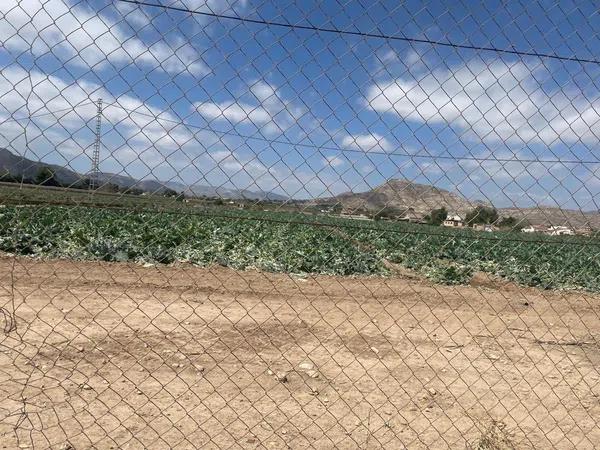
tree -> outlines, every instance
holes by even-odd
[[[135,195],[141,195],[145,192],[143,190],[135,187],[129,187],[131,188],[127,188],[125,191],[126,194]]]
[[[98,189],[100,191],[112,193],[119,193],[121,192],[121,188],[116,184],[107,182],[107,183],[102,184]]]
[[[400,211],[396,208],[389,206],[384,206],[383,208],[379,210],[372,214],[373,219],[375,220],[379,220],[385,218],[395,218],[402,215],[402,212]]]
[[[339,214],[341,213],[343,209],[343,205],[340,203],[338,202],[336,203],[330,207],[330,210],[332,213]]]
[[[165,188],[162,194],[163,196],[168,197],[177,197],[178,195],[178,193],[174,190],[169,188]]]
[[[498,227],[514,230],[519,230],[527,226],[528,222],[523,219],[519,220],[512,216],[502,217],[498,223]]]
[[[60,185],[55,178],[55,173],[50,167],[44,166],[39,169],[36,174],[35,179],[35,183],[39,185],[48,186],[60,186]]]
[[[81,179],[77,182],[70,187],[72,187],[76,189],[82,189],[87,190],[89,189],[91,184],[91,180],[88,178],[85,178]]]
[[[20,181],[7,170],[3,171],[5,172],[0,173],[0,181],[3,182],[16,183]]]
[[[425,219],[430,225],[434,225],[438,226],[442,224],[446,219],[448,215],[448,210],[444,207],[441,208],[432,210],[430,214],[429,215],[425,217]]]
[[[499,216],[497,210],[494,208],[483,206],[478,206],[466,214],[466,221],[468,225],[481,224],[491,224],[497,221]]]
[[[184,197],[184,194],[176,191],[170,188],[165,187],[163,191],[162,192],[162,196],[175,199],[177,201],[183,201]]]
[[[508,217],[504,217],[498,222],[498,226],[502,228],[513,228],[517,223],[517,219],[512,216],[506,216]]]

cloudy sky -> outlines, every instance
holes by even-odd
[[[301,199],[369,189],[391,178],[404,178],[457,191],[471,199],[487,199],[499,206],[557,205],[586,210],[600,210],[600,114],[600,65],[363,37],[268,26],[104,0],[6,0],[0,3],[0,145],[29,158],[65,165],[84,173],[88,171],[94,137],[96,98],[104,99],[101,170],[137,177],[271,191]],[[298,1],[294,3],[240,1],[160,0],[164,4],[207,12],[274,21],[458,43],[598,59],[600,21],[591,2],[509,2],[483,2],[378,2]]]

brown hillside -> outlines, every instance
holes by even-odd
[[[318,205],[331,205],[340,204],[345,211],[358,211],[377,212],[387,207],[399,210],[413,210],[415,214],[423,216],[427,214],[433,209],[444,207],[451,213],[464,214],[477,205],[482,203],[468,200],[458,194],[434,186],[416,183],[406,180],[392,179],[370,191],[359,193],[344,193],[334,197],[315,199],[308,203]]]
[[[554,207],[539,206],[528,208],[502,208],[498,210],[501,217],[512,216],[520,220],[523,220],[533,225],[561,225],[568,226],[572,228],[585,228],[590,227],[596,229],[600,229],[600,214],[593,212],[585,212],[578,210],[561,209]]]
[[[345,212],[363,212],[374,213],[380,211],[384,208],[391,208],[399,212],[410,210],[416,217],[421,218],[430,213],[432,209],[444,207],[451,213],[463,215],[478,205],[492,206],[490,203],[469,200],[456,193],[430,185],[421,184],[401,179],[392,179],[370,191],[357,193],[349,192],[332,197],[314,199],[307,202],[310,206],[327,206],[340,205]],[[498,208],[500,217],[512,216],[518,219],[534,225],[565,225],[574,228],[600,228],[600,214],[593,212],[586,212],[542,206],[535,206],[526,208]]]

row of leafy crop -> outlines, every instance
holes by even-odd
[[[0,251],[29,255],[82,259],[169,263],[181,261],[202,265],[219,264],[239,269],[254,268],[268,271],[298,273],[320,273],[340,275],[385,273],[385,267],[375,253],[359,250],[348,238],[308,225],[275,223],[253,220],[202,217],[197,215],[154,212],[148,213],[129,213],[117,210],[56,207],[7,207],[0,209]]]
[[[379,222],[351,221],[329,217],[329,223],[343,227],[350,226],[353,231],[345,231],[356,241],[363,242],[381,258],[417,271],[434,281],[449,284],[462,284],[468,282],[476,270],[505,278],[525,285],[561,289],[583,289],[600,292],[600,239],[578,236],[552,236],[514,232],[485,233],[469,229],[454,229],[398,222]]]
[[[475,271],[483,271],[527,285],[548,288],[578,288],[600,292],[600,241],[577,237],[558,238],[542,236],[529,236],[518,233],[481,233],[468,230],[457,231],[419,225],[386,223],[379,224],[333,218],[321,218],[288,213],[236,212],[230,218],[198,214],[182,214],[163,212],[130,212],[119,210],[59,207],[7,206],[0,209],[0,251],[30,255],[81,259],[169,263],[179,261],[202,265],[218,264],[240,269],[255,268],[272,272],[379,275],[387,274],[385,260],[402,265],[419,272],[434,281],[450,284],[461,284],[469,281]],[[313,222],[325,222],[320,227]]]
[[[360,239],[371,243],[378,255],[390,261],[421,272],[433,280],[453,284],[461,284],[469,280],[476,270],[506,278],[524,285],[558,289],[584,289],[592,291],[600,291],[600,240],[576,237],[547,237],[542,235],[522,237],[521,233],[499,233],[455,232],[454,236],[434,234],[414,234],[403,232],[382,232],[369,230],[361,233]]]

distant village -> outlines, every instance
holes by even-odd
[[[541,233],[552,236],[573,235],[591,235],[594,231],[590,228],[585,228],[577,229],[562,225],[528,225],[519,229],[523,233]],[[442,226],[454,228],[461,228],[469,226],[461,216],[456,214],[448,216],[442,223]],[[492,232],[501,230],[501,227],[493,224],[474,224],[470,227],[478,231]]]
[[[478,207],[465,216],[455,213],[448,213],[443,209],[435,210],[429,215],[424,217],[411,210],[406,211],[401,215],[395,216],[370,214],[364,212],[358,213],[354,211],[343,210],[339,213],[339,217],[358,220],[388,220],[440,226],[451,228],[470,228],[477,231],[488,232],[502,231],[508,229],[525,233],[538,233],[553,236],[564,236],[579,235],[588,236],[593,234],[594,230],[590,227],[576,228],[565,225],[535,225],[529,224],[523,220],[519,221],[512,217],[499,218],[497,212],[492,208]],[[473,220],[479,216],[481,211],[486,211],[481,220]],[[434,216],[437,211],[441,219],[436,220]],[[330,210],[321,210],[322,213],[330,213]]]
[[[212,199],[212,203],[240,209],[262,209],[266,212],[274,210],[286,210],[305,213],[322,214],[347,219],[369,221],[382,221],[405,222],[416,224],[440,226],[459,229],[463,228],[484,232],[509,231],[518,231],[524,233],[538,233],[553,236],[571,236],[575,235],[590,236],[595,235],[595,230],[590,227],[574,227],[566,225],[541,224],[531,224],[525,219],[520,219],[510,216],[500,217],[498,211],[492,207],[477,206],[466,214],[449,212],[444,208],[434,209],[427,215],[417,212],[413,208],[399,209],[387,207],[377,211],[345,207],[340,204],[311,205],[304,202],[286,201],[288,202],[268,201],[232,200]],[[200,199],[187,199],[183,202],[198,202]],[[211,201],[211,199],[203,199],[205,203]]]

